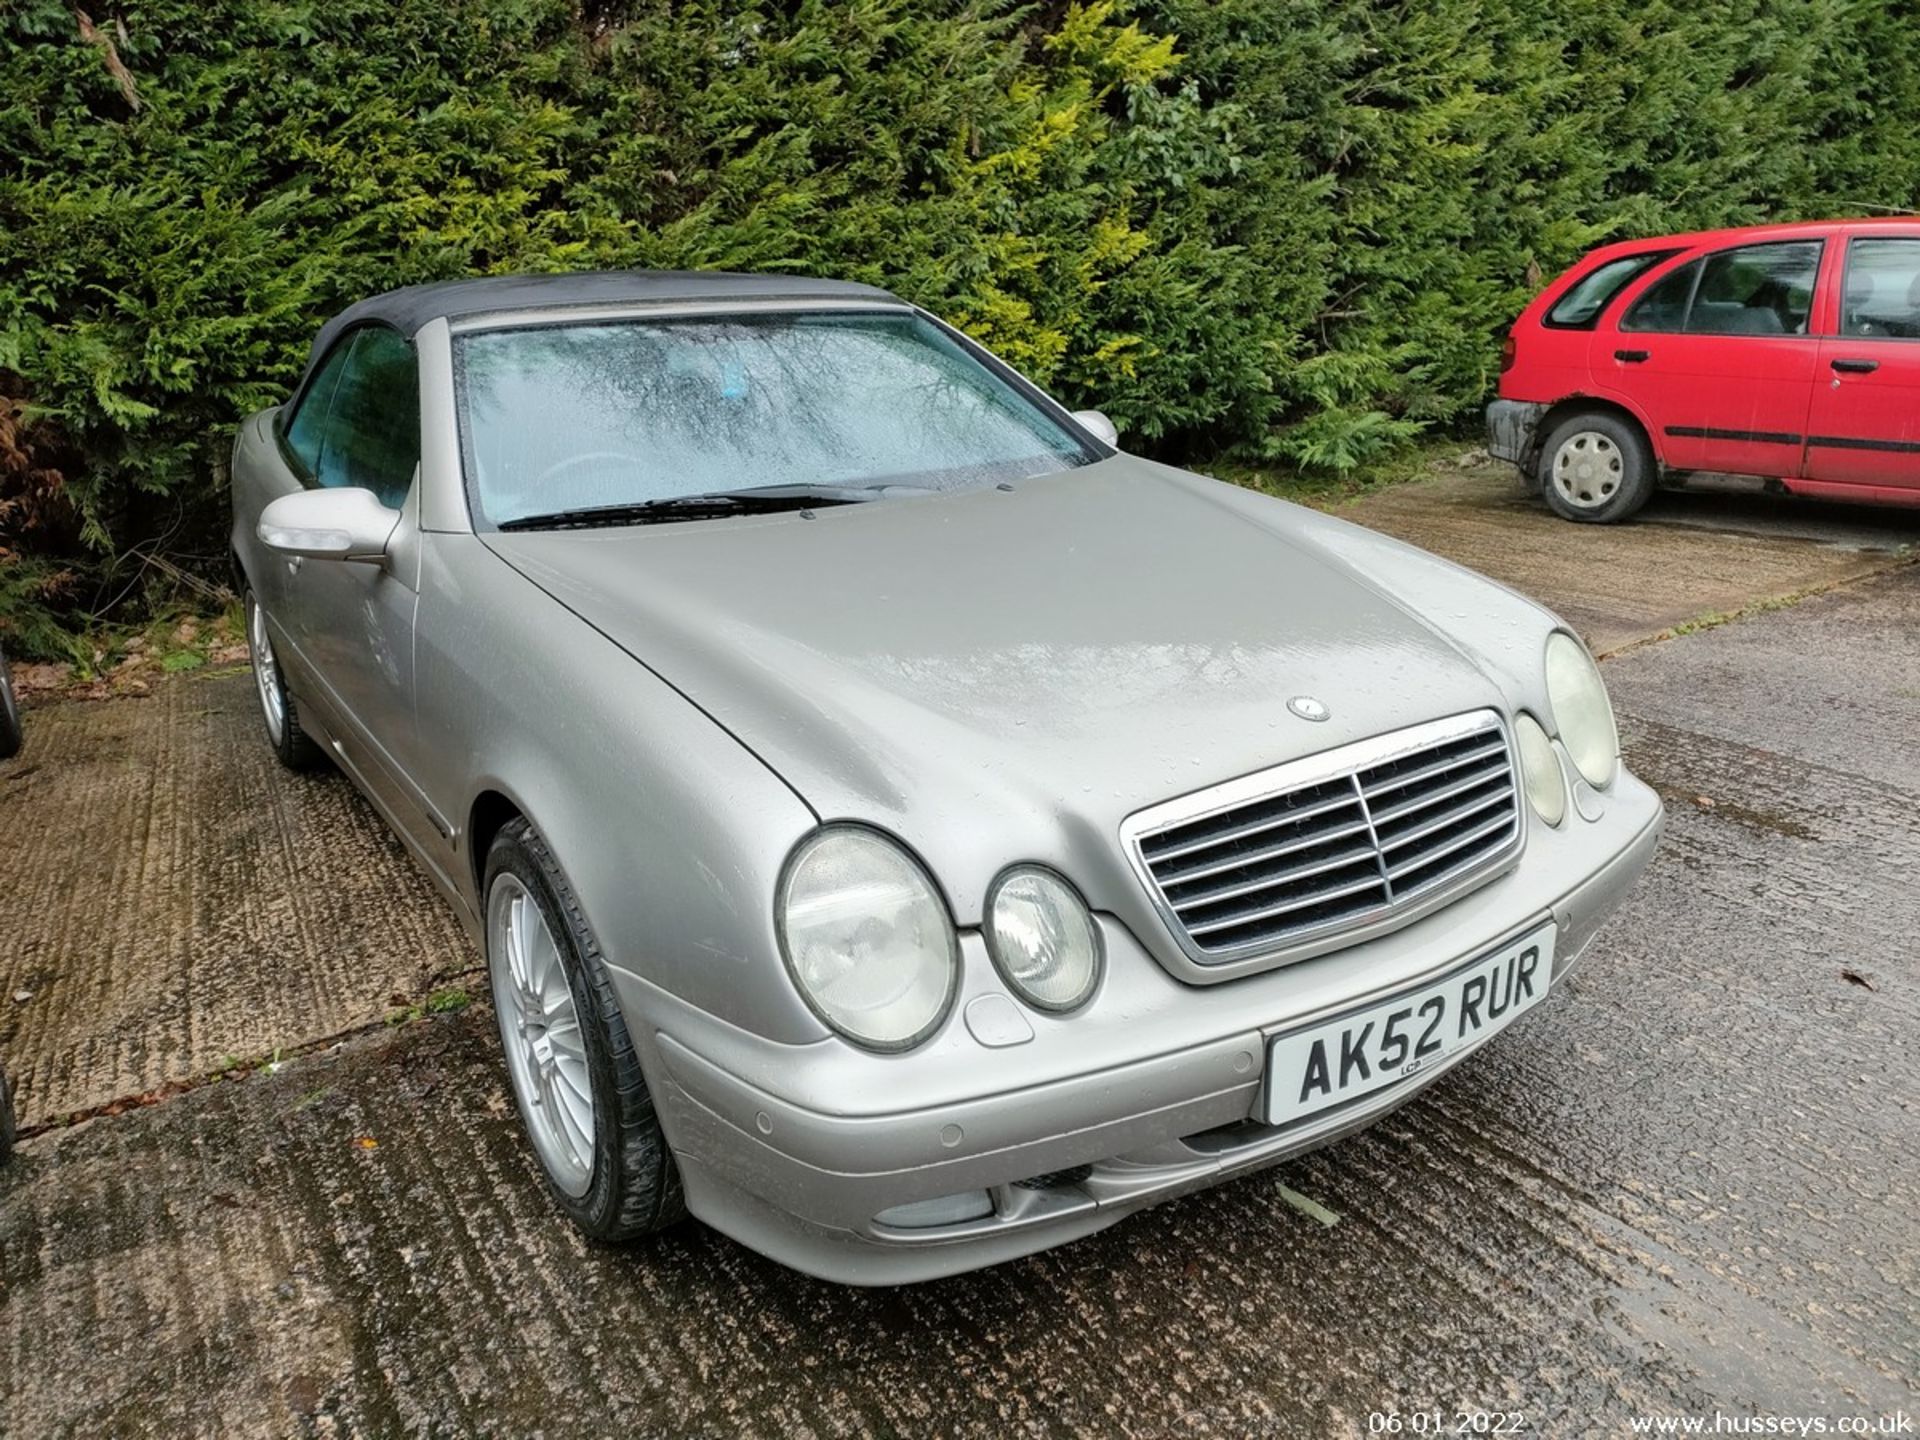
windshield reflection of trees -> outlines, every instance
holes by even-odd
[[[604,323],[485,332],[462,339],[460,371],[481,498],[492,520],[727,489],[764,485],[898,483],[944,489],[1067,468],[1085,457],[1080,445],[1029,401],[918,317],[833,315]]]

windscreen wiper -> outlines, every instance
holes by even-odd
[[[504,531],[583,528],[645,524],[811,508],[819,506],[861,503],[879,498],[876,491],[868,487],[794,484],[705,492],[616,505],[567,510],[510,519],[497,526]]]

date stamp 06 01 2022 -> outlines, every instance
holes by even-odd
[[[1372,1435],[1470,1436],[1498,1437],[1525,1434],[1532,1428],[1524,1412],[1517,1410],[1444,1409],[1438,1406],[1401,1412],[1390,1410],[1370,1412],[1367,1418],[1367,1434]]]

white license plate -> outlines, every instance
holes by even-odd
[[[1556,927],[1551,923],[1460,968],[1444,978],[1319,1025],[1278,1036],[1270,1044],[1267,1071],[1267,1124],[1283,1125],[1413,1077],[1506,1027],[1545,997],[1550,984]]]

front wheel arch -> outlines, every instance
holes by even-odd
[[[520,805],[503,791],[491,787],[480,790],[471,803],[465,832],[468,862],[468,877],[476,903],[476,915],[484,909],[484,887],[487,856],[496,835],[510,822],[528,818]]]
[[[255,592],[249,587],[242,590],[241,601],[248,639],[250,664],[253,668],[268,744],[283,767],[296,771],[316,770],[330,761],[325,748],[302,725],[300,704],[271,653],[271,638],[267,631],[268,617]],[[267,716],[269,692],[277,695],[277,717]],[[263,673],[263,652],[268,671]]]

